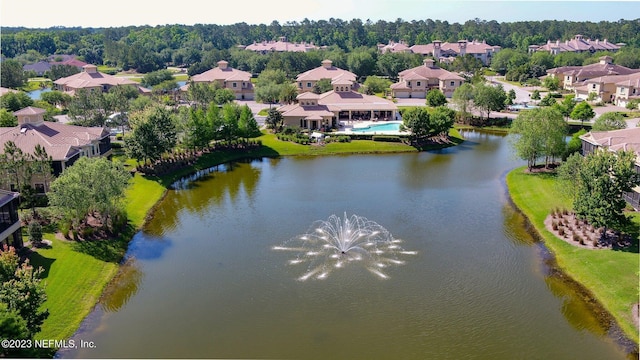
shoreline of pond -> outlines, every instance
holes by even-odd
[[[251,159],[269,157],[265,155],[250,152],[246,153],[225,154],[228,156],[223,156],[224,160],[217,158],[211,162],[207,162],[176,172],[181,175],[172,174],[162,178],[151,179],[143,177],[146,181],[156,181],[160,183],[164,189],[161,195],[146,212],[143,222],[136,228],[139,232],[153,216],[158,206],[166,196],[173,184],[184,178],[192,177],[200,172],[206,172],[199,175],[206,175],[207,169],[211,169],[229,162]],[[541,241],[545,249],[549,250],[549,253],[554,254],[548,248],[545,241],[532,221],[522,210],[514,200],[506,182],[506,176],[502,175],[505,182],[505,187],[509,200],[519,212],[523,214],[527,222],[535,231],[531,231],[532,235]],[[85,322],[90,321],[90,315],[97,309],[106,290],[113,280],[118,278],[120,268],[114,277],[107,282],[104,287],[101,295],[91,309],[89,313],[82,321],[72,336],[76,336],[86,327]],[[589,289],[569,276],[564,269],[557,264],[554,259],[554,269],[565,275],[564,278],[576,286],[576,290],[588,295],[595,300]],[[609,317],[605,316],[603,318],[601,312],[597,311],[598,319],[605,322],[614,319],[614,324],[619,325],[616,319],[611,315],[609,311],[596,301],[594,311],[600,305]],[[621,328],[619,333],[632,342]],[[277,157],[292,156],[297,156],[294,154],[286,154],[282,155],[278,154]],[[121,267],[126,260],[124,256],[117,267]],[[482,131],[482,129],[461,129],[464,130]],[[127,243],[127,252],[129,247],[132,238]],[[635,353],[637,353],[637,343],[634,342],[635,348]],[[624,346],[628,346],[624,341],[619,343]],[[512,169],[508,173],[515,171],[517,169]],[[347,153],[341,153],[335,155],[349,154]],[[372,152],[371,154],[380,153],[382,152]],[[453,146],[460,145],[455,143]]]

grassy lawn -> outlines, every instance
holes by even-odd
[[[143,223],[148,212],[163,195],[166,189],[158,182],[136,175],[126,193],[125,203],[131,226],[118,239],[80,243],[56,239],[53,234],[45,234],[46,239],[52,240],[53,244],[51,248],[38,250],[30,258],[33,265],[45,268],[44,278],[48,298],[44,305],[51,314],[44,322],[41,332],[35,338],[61,340],[70,337],[77,329],[84,318],[91,312],[109,281],[115,276],[119,268],[118,264],[127,248],[129,240]]]
[[[173,76],[176,81],[187,81],[188,79],[188,74],[180,73],[182,74],[174,74]]]
[[[639,273],[640,257],[638,253],[608,250],[591,250],[575,247],[556,237],[546,230],[543,223],[546,217],[554,207],[563,207],[571,210],[571,200],[561,192],[553,175],[538,174],[532,175],[523,173],[524,168],[519,168],[510,172],[507,176],[507,183],[511,197],[515,203],[529,219],[543,239],[546,245],[555,255],[558,265],[571,277],[580,283],[611,313],[627,336],[637,342],[639,333],[632,320],[631,311],[632,304],[638,302],[639,290]],[[635,213],[634,222],[640,226],[640,216]]]

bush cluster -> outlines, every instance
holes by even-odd
[[[351,137],[346,135],[341,135],[339,136],[332,136],[324,139],[326,143],[337,142],[344,143],[351,142]]]
[[[373,141],[386,142],[396,142],[400,143],[403,142],[402,138],[398,136],[381,136],[375,135],[377,136],[373,136],[372,139]]]

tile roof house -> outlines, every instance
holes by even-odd
[[[401,40],[400,42],[395,42],[390,40],[388,44],[379,44],[377,45],[378,49],[379,52],[383,53],[383,54],[388,52],[395,53],[410,53],[412,52],[408,45],[407,45],[405,41]]]
[[[587,155],[595,151],[599,148],[605,148],[612,152],[623,151],[631,151],[636,154],[635,167],[635,172],[640,173],[640,127],[635,127],[620,130],[604,131],[596,132],[592,131],[584,135],[580,136],[582,146],[581,150],[583,155]],[[633,206],[636,210],[640,210],[640,186],[636,186],[632,191],[627,193],[623,196],[627,202]]]
[[[607,51],[614,52],[619,50],[621,46],[618,44],[609,43],[606,38],[602,41],[598,40],[585,39],[583,35],[577,34],[573,39],[562,42],[559,39],[553,42],[549,39],[545,45],[529,45],[529,52],[544,51],[548,52],[553,55],[556,55],[562,52],[588,52],[593,53],[599,51]]]
[[[358,93],[347,87],[334,84],[333,90],[320,94],[305,92],[297,96],[298,103],[281,106],[277,110],[283,114],[284,125],[305,128],[310,130],[335,127],[339,121],[378,120],[392,120],[396,119],[397,106],[391,101],[375,96]]]
[[[357,81],[356,82],[357,76],[353,73],[333,66],[333,61],[326,59],[321,62],[321,66],[299,74],[296,78],[297,89],[299,93],[313,91],[314,87],[318,81],[325,79],[330,79],[332,84],[338,84],[344,86],[348,86],[352,89],[356,89],[359,87]]]
[[[640,69],[633,69],[618,65],[612,63],[612,58],[608,56],[604,56],[600,58],[598,63],[591,64],[583,66],[564,66],[547,70],[548,75],[559,79],[562,87],[567,90],[574,90],[575,87],[585,85],[585,81],[602,76],[617,75],[628,75],[640,71]]]
[[[13,89],[2,87],[0,87],[0,96],[4,95],[11,92],[12,93],[19,93],[20,91]]]
[[[93,65],[84,65],[80,73],[59,79],[54,82],[54,89],[72,94],[81,89],[106,92],[113,86],[128,85],[136,86],[138,88],[142,91],[143,89],[139,87],[137,83],[131,80],[102,73],[97,71],[97,66]]]
[[[23,243],[22,238],[21,223],[18,215],[19,197],[20,193],[6,191],[0,189],[0,246],[6,245],[11,246],[17,249],[22,247]]]
[[[392,95],[397,98],[426,98],[426,94],[429,90],[436,89],[440,89],[447,98],[451,97],[456,88],[463,84],[465,80],[460,76],[443,69],[435,65],[433,59],[425,59],[423,65],[413,68],[405,70],[399,73],[399,82],[391,85]]]
[[[208,83],[218,82],[222,87],[233,91],[237,99],[252,100],[254,99],[254,87],[250,80],[252,76],[251,73],[239,70],[229,67],[227,61],[222,60],[217,63],[217,67],[191,77],[190,81],[197,83],[199,82]],[[188,84],[180,88],[183,92],[188,90]]]
[[[304,42],[300,43],[295,43],[287,42],[285,37],[280,37],[278,41],[271,41],[255,42],[252,44],[245,47],[244,49],[265,54],[272,52],[307,52],[312,50],[321,49],[312,43],[308,43]]]
[[[28,107],[13,113],[18,119],[18,126],[0,128],[0,152],[4,151],[4,144],[8,141],[12,141],[25,153],[33,154],[37,144],[43,147],[52,159],[52,165],[54,176],[59,175],[65,168],[71,166],[80,156],[95,157],[109,157],[112,153],[110,139],[110,132],[104,127],[84,127],[52,122],[45,122],[43,117],[46,111],[42,108]],[[42,188],[43,184],[32,184],[36,189]]]
[[[632,100],[640,100],[640,70],[639,72],[626,76],[618,78],[616,84],[616,89],[614,103],[618,106],[625,107]]]
[[[47,72],[51,70],[51,65],[49,62],[45,61],[41,61],[31,64],[27,64],[23,66],[23,71],[34,71],[38,76],[42,76]]]
[[[411,52],[427,56],[431,56],[441,62],[452,62],[455,57],[462,56],[469,54],[480,61],[485,65],[489,65],[494,54],[501,50],[501,46],[496,46],[488,45],[485,40],[481,42],[476,40],[471,41],[465,40],[460,40],[455,43],[444,42],[436,40],[429,44],[417,44],[410,47]]]

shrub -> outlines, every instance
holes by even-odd
[[[598,239],[593,239],[592,242],[592,246],[597,247],[598,245]]]
[[[580,238],[579,243],[581,245],[585,245],[584,239]]]
[[[372,139],[373,141],[388,142],[402,142],[402,138],[401,138],[398,136],[385,136],[375,135],[377,136],[373,136]]]
[[[42,228],[39,222],[34,220],[29,221],[28,230],[28,238],[31,243],[35,245],[37,245],[41,243],[43,235],[42,232]]]
[[[59,223],[59,229],[63,236],[67,239],[69,239],[69,232],[71,229],[72,224],[70,219],[62,219]]]
[[[554,230],[558,230],[558,223],[555,221],[553,221],[552,224],[552,229]]]
[[[572,237],[573,241],[577,241],[576,242],[583,240],[582,239],[577,233],[574,233]]]
[[[564,228],[560,227],[558,231],[559,235],[564,237],[565,236],[565,232]]]

